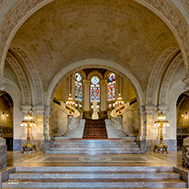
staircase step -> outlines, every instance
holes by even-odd
[[[48,172],[74,172],[78,171],[83,172],[120,172],[132,172],[130,173],[137,172],[147,172],[154,173],[169,172],[173,172],[173,167],[156,167],[138,166],[129,166],[125,167],[115,166],[107,167],[109,166],[89,166],[91,167],[82,166],[76,167],[78,166],[74,166],[70,167],[16,167],[16,172]]]
[[[146,172],[122,172],[97,172],[93,173],[89,172],[49,172],[45,174],[43,173],[29,172],[31,173],[25,172],[15,172],[17,173],[10,174],[10,179],[47,179],[51,178],[56,179],[70,179],[74,178],[91,179],[93,178],[98,179],[105,179],[109,178],[116,179],[130,179],[134,178],[138,179],[141,178],[145,179],[154,178],[173,178],[177,179],[179,178],[179,174],[171,172],[156,173]]]
[[[179,179],[45,179],[47,180],[41,179],[36,179],[38,180],[32,179],[19,179],[17,180],[9,180],[6,182],[2,183],[2,187],[5,188],[46,188],[44,187],[53,188],[63,188],[76,187],[81,188],[85,187],[90,188],[97,187],[102,188],[106,187],[108,188],[117,187],[115,188],[125,187],[130,188],[128,187],[143,188],[152,188],[150,187],[156,188],[160,188],[164,187],[169,188],[180,188],[185,187],[186,189],[187,185],[186,182],[183,181]]]

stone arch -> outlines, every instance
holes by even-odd
[[[8,62],[13,69],[14,70],[19,82],[22,94],[22,103],[25,104],[31,104],[31,99],[29,85],[25,74],[20,65],[16,59],[13,55],[10,54],[12,53],[8,53],[6,57],[7,62]]]
[[[154,1],[150,0],[134,0],[136,1],[149,9],[153,12],[164,21],[171,30],[176,38],[181,50],[184,60],[184,61],[186,76],[189,72],[189,64],[188,66],[189,58],[189,27],[184,18],[182,14],[177,13],[177,9],[171,2],[167,2],[163,0]]]
[[[87,77],[87,80],[90,80],[92,77],[93,76],[95,75],[99,77],[101,81],[103,78],[102,74],[97,71],[93,71],[89,73]]]
[[[168,94],[173,76],[177,69],[183,61],[183,57],[181,53],[179,53],[176,57],[171,63],[167,70],[163,79],[162,84],[160,90],[159,99],[159,103],[160,105],[164,105],[167,104],[168,96]]]
[[[149,9],[159,16],[168,26],[171,29],[175,36],[180,46],[181,50],[183,54],[186,72],[186,76],[188,74],[189,70],[188,66],[189,58],[189,31],[188,26],[183,16],[183,15],[177,13],[177,8],[173,6],[174,5],[169,2],[167,2],[163,0],[156,1],[146,0],[134,0],[136,1]],[[35,12],[44,6],[53,1],[54,0],[37,0],[29,1],[25,0],[17,7],[16,7],[12,14],[6,17],[6,20],[3,21],[4,24],[0,33],[0,59],[1,61],[0,72],[3,76],[4,72],[4,62],[6,55],[7,51],[14,36],[17,31],[22,24]]]
[[[174,55],[179,51],[179,49],[174,47],[167,49],[159,58],[155,64],[155,65],[150,76],[147,88],[146,99],[146,104],[150,104],[157,105],[158,99],[158,93],[161,80],[162,75],[165,70],[164,70],[166,62]]]
[[[78,70],[80,70],[86,68],[104,68],[113,71],[127,80],[133,88],[135,92],[139,102],[139,105],[144,105],[144,93],[138,81],[134,76],[134,75],[127,70],[127,69],[120,65],[114,62],[109,60],[99,59],[84,59],[86,60],[81,60],[73,63],[68,66],[60,71],[54,78],[50,84],[48,89],[47,92],[46,100],[45,104],[48,105],[50,105],[52,101],[53,97],[54,94],[61,81],[66,77],[72,73]]]
[[[20,56],[20,57],[23,61],[24,62],[29,74],[30,74],[29,77],[31,81],[30,83],[31,91],[33,91],[35,92],[33,96],[32,97],[32,102],[34,105],[37,104],[43,104],[44,102],[43,87],[42,82],[40,78],[39,74],[34,64],[31,60],[31,59],[27,54],[25,51],[20,48],[16,47],[18,48],[12,48],[11,50]]]
[[[13,134],[14,140],[16,139],[20,139],[22,133],[21,130],[22,128],[20,126],[22,119],[22,112],[20,106],[21,108],[22,102],[22,94],[20,90],[16,84],[11,81],[12,80],[7,79],[5,85],[4,83],[5,87],[5,91],[10,95],[13,100],[13,120],[14,136]]]
[[[6,18],[2,23],[4,24],[0,32],[0,64],[1,62],[0,69],[0,74],[3,75],[4,73],[4,63],[8,49],[13,38],[16,33],[23,23],[33,14],[38,10],[44,6],[55,0],[33,0],[31,1],[25,0],[17,6],[14,10],[13,13],[6,17]]]

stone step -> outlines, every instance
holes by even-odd
[[[47,178],[49,179],[23,179],[11,180],[11,179],[7,181],[2,183],[2,187],[5,188],[57,188],[71,188],[69,187],[81,188],[85,187],[90,188],[96,187],[101,188],[107,187],[108,188],[113,188],[111,187],[118,188],[128,188],[132,187],[139,188],[164,188],[162,187],[169,188],[185,188],[187,187],[187,183],[179,179],[127,179],[53,179]]]
[[[59,150],[61,151],[56,150],[52,150],[48,149],[50,150],[45,151],[45,153],[50,154],[136,154],[145,153],[142,151],[139,150],[141,149],[135,150],[109,150],[105,151],[101,150],[78,150],[80,149],[76,150],[71,151],[73,150]]]
[[[178,173],[168,172],[159,173],[143,172],[114,172],[81,172],[77,171],[79,172],[50,172],[43,174],[45,173],[27,172],[18,172],[11,174],[10,174],[9,178],[12,179],[47,179],[51,178],[56,179],[77,179],[75,178],[90,179],[94,178],[97,179],[105,179],[109,178],[116,179],[139,179],[141,178],[145,179],[154,178],[173,178],[177,179],[181,177],[180,176]]]
[[[74,166],[70,167],[16,167],[16,172],[48,172],[77,172],[75,171],[84,172],[132,172],[130,173],[137,172],[148,172],[152,173],[173,172],[173,167],[156,167],[138,166],[129,166],[125,167],[115,166],[107,167],[109,166],[89,166],[91,167],[82,166],[76,167],[78,166]]]
[[[60,151],[64,150],[71,151],[81,150],[84,151],[84,150],[91,151],[99,151],[99,148],[95,147],[84,147],[86,148],[82,147],[75,147],[77,148],[73,147],[65,147],[67,148],[63,147],[51,147],[50,150],[55,151],[53,150]],[[126,148],[122,147],[122,148],[120,147],[116,148],[112,148],[111,146],[108,148],[100,148],[100,151],[125,151],[123,150],[130,151],[135,151],[140,150],[140,148],[134,147]]]

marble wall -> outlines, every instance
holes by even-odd
[[[7,167],[7,148],[5,139],[3,139],[0,135],[0,169]]]
[[[168,149],[168,151],[177,151],[177,141],[175,140],[170,140],[172,139],[169,140],[165,139],[167,140],[163,140],[163,144],[167,145]],[[160,140],[146,140],[146,151],[152,151],[154,150],[154,146],[159,144],[160,142]]]
[[[53,113],[50,119],[50,123],[52,135],[55,136],[63,136],[68,130],[68,119],[67,114],[63,108],[62,109],[60,105],[53,104],[53,109],[54,107]]]

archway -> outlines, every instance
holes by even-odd
[[[180,150],[182,149],[183,143],[183,139],[187,137],[188,137],[189,129],[189,94],[187,93],[183,93],[178,97],[177,104],[177,149]]]
[[[6,138],[7,151],[13,150],[13,116],[13,100],[9,94],[4,91],[0,91],[0,133],[5,140]]]

